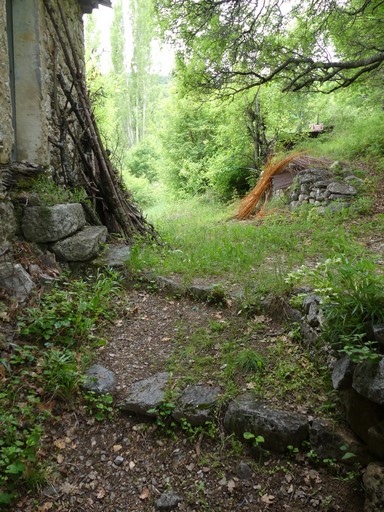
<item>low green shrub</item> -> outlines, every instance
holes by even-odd
[[[352,259],[344,257],[337,257],[320,262],[313,268],[303,267],[288,276],[288,282],[306,282],[314,288],[314,292],[320,295],[322,300],[321,307],[324,313],[325,319],[323,328],[324,332],[323,336],[337,349],[347,353],[355,360],[360,360],[368,358],[376,358],[375,352],[377,348],[370,338],[370,330],[374,324],[384,323],[384,277],[378,270],[375,263],[368,258]]]

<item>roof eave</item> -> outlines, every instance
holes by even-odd
[[[111,0],[79,0],[79,3],[83,11],[83,13],[91,13],[93,9],[99,7],[97,6],[102,5],[108,7],[112,7]]]

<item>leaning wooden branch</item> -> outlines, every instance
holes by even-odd
[[[62,76],[60,80],[62,88],[66,90],[67,99],[70,103],[94,155],[97,166],[92,173],[97,175],[97,186],[103,199],[102,204],[97,203],[97,211],[104,224],[108,227],[109,231],[117,232],[129,239],[136,235],[147,236],[157,240],[157,234],[152,225],[148,223],[134,203],[130,201],[120,185],[117,179],[110,161],[103,146],[98,128],[93,115],[80,63],[64,13],[59,2],[57,2],[57,10],[54,9],[51,0],[43,0],[63,53],[65,62],[72,79],[72,84],[76,92],[76,99],[66,86]],[[57,21],[57,11],[59,13],[60,25]],[[94,181],[92,176],[88,176],[90,183]],[[90,171],[86,168],[85,173]]]

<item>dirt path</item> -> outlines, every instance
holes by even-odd
[[[343,479],[330,467],[312,464],[304,454],[281,457],[270,455],[261,459],[219,429],[214,439],[199,435],[192,439],[185,433],[177,430],[173,437],[160,432],[153,423],[136,418],[116,414],[112,421],[98,422],[77,405],[72,411],[59,414],[44,442],[43,451],[51,456],[53,451],[56,464],[37,497],[21,499],[13,510],[28,512],[63,511],[127,512],[156,510],[156,500],[167,491],[172,490],[183,499],[175,510],[225,512],[240,511],[324,511],[357,512],[363,510],[363,494],[359,478],[350,479],[346,473]],[[126,389],[133,382],[166,368],[167,360],[173,351],[173,342],[181,322],[192,330],[207,326],[209,322],[218,318],[242,322],[234,311],[224,310],[183,299],[177,300],[139,290],[128,290],[122,317],[116,320],[108,335],[108,345],[97,352],[96,361],[115,371],[118,377],[117,401],[123,397]],[[238,477],[240,461],[250,467],[250,478],[243,479]]]

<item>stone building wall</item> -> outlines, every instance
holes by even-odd
[[[81,173],[81,164],[78,152],[72,139],[68,133],[68,125],[75,136],[76,141],[81,140],[81,130],[74,115],[69,113],[70,109],[57,78],[58,72],[63,76],[67,87],[72,93],[76,102],[76,92],[72,86],[73,80],[64,56],[63,48],[48,12],[44,0],[12,0],[14,54],[15,110],[16,134],[13,133],[12,122],[11,87],[9,76],[9,62],[7,28],[6,0],[0,0],[0,163],[5,164],[12,160],[12,145],[15,138],[16,152],[13,159],[19,161],[26,160],[32,163],[44,166],[61,182],[76,182]],[[68,50],[74,68],[73,48],[79,63],[80,75],[84,77],[84,30],[82,17],[84,9],[89,11],[100,2],[85,2],[78,0],[48,0],[55,14],[55,20],[64,39],[64,47]],[[58,8],[59,4],[64,14],[66,28],[70,35],[69,40]]]
[[[85,72],[83,12],[90,12],[99,4],[110,5],[109,0],[0,0],[0,262],[4,253],[8,258],[11,254],[8,248],[17,231],[15,211],[10,195],[15,205],[21,201],[17,196],[17,179],[13,180],[17,172],[12,162],[27,161],[38,166],[29,167],[39,172],[39,167],[44,167],[57,183],[73,185],[81,184],[83,164],[79,156],[79,148],[75,146],[82,141],[82,130],[67,101],[57,78],[58,72],[63,76],[66,86],[71,91],[74,101],[77,101],[76,90],[73,86],[73,77],[64,56],[63,46],[68,50],[73,68],[77,59],[79,69],[78,78],[83,80]],[[52,7],[55,19],[64,40],[62,45],[47,10],[47,4]],[[59,5],[64,13],[64,23],[60,14]],[[69,136],[68,125],[74,136]],[[9,65],[11,53],[13,65]],[[11,106],[13,96],[15,108]]]

